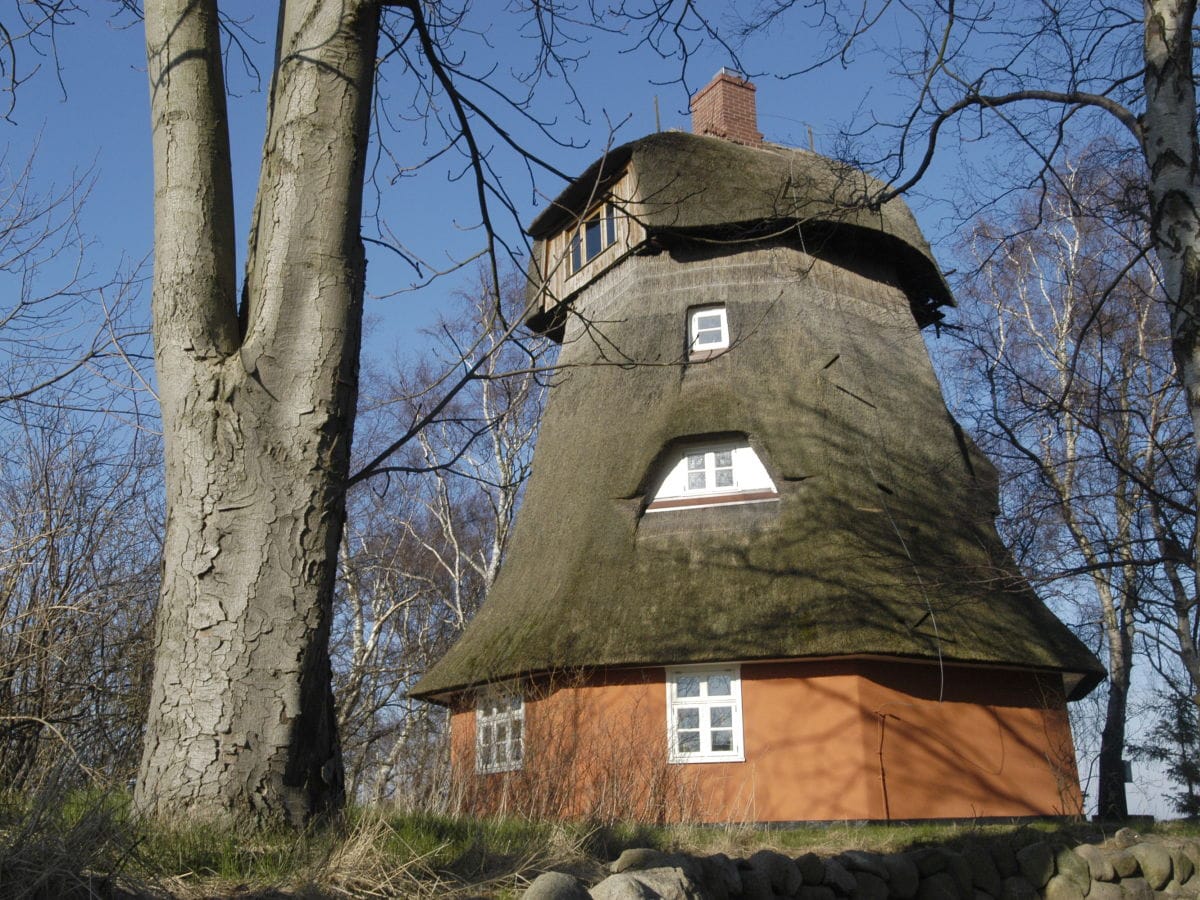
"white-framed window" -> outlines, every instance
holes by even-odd
[[[740,666],[735,665],[714,666],[670,668],[666,670],[669,750],[670,763],[744,761],[741,703]]]
[[[478,698],[476,709],[476,772],[487,773],[517,770],[522,767],[524,751],[524,701],[519,689],[511,687],[489,689]]]
[[[726,308],[722,306],[708,306],[692,309],[689,313],[689,354],[693,355],[725,349],[729,346],[729,337]]]
[[[589,262],[617,240],[616,209],[612,203],[606,202],[600,205],[582,220],[573,233],[570,244],[571,275],[578,272]]]
[[[690,493],[710,493],[723,490],[732,490],[735,486],[734,463],[734,449],[730,447],[716,449],[699,448],[686,451],[684,455],[686,469],[685,492]]]
[[[747,441],[730,441],[682,445],[653,491],[647,511],[688,508],[725,503],[768,502],[778,500],[778,492],[767,470]]]

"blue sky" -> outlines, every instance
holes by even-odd
[[[36,144],[39,184],[64,184],[76,173],[91,170],[96,182],[84,214],[84,229],[94,241],[91,259],[98,270],[111,269],[119,259],[142,259],[152,248],[152,196],[147,84],[140,22],[106,20],[99,4],[96,14],[58,32],[61,79],[55,77],[53,58],[39,58],[40,71],[19,91],[13,124],[3,125],[10,166],[23,160]],[[503,121],[535,151],[565,173],[580,173],[610,142],[621,143],[655,130],[655,99],[662,128],[688,128],[686,89],[677,82],[679,60],[664,60],[646,48],[625,52],[634,42],[629,36],[592,32],[586,43],[568,49],[582,57],[571,79],[586,111],[586,119],[570,103],[562,78],[542,82],[531,106],[536,117],[554,122],[554,137],[576,147],[559,147],[509,113]],[[379,192],[382,211],[396,237],[435,268],[444,268],[473,254],[481,244],[472,185],[460,178],[461,160],[449,156]],[[887,88],[863,91],[864,73],[825,72],[789,80],[757,76],[760,129],[770,141],[807,146],[811,127],[817,149],[831,149],[839,126],[869,96],[886,101]],[[413,270],[386,251],[370,249],[367,358],[381,360],[389,354],[419,352],[425,343],[420,330],[431,326],[464,281],[461,276],[445,278],[420,291],[381,298],[418,281]],[[265,90],[236,63],[230,63],[230,112],[238,227],[243,235],[252,204],[262,137]],[[512,71],[528,65],[535,43],[517,27],[521,20],[512,16],[478,24],[485,32],[462,39],[473,74],[489,73],[488,83],[505,90],[513,87]],[[521,223],[527,224],[545,201],[562,187],[560,179],[538,172],[534,183],[513,153],[506,153],[493,137],[485,135],[485,145],[493,148],[497,172],[518,206]],[[764,70],[784,71],[820,47],[804,47],[812,33],[780,33],[768,35],[746,49],[745,58]],[[419,121],[405,121],[386,138],[388,152],[408,165],[423,159],[438,145]],[[411,82],[394,66],[384,70],[383,107],[391,117],[410,117]],[[270,16],[245,19],[246,32],[261,43],[247,42],[266,78],[273,32]],[[696,90],[731,59],[716,47],[694,56],[688,67],[689,87]],[[520,239],[517,221],[500,217],[501,236],[514,244]],[[231,6],[235,14],[260,8],[249,3]],[[484,91],[475,86],[473,96],[486,102]]]

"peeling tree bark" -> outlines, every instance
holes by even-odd
[[[1144,85],[1146,104],[1141,120],[1143,150],[1148,167],[1152,233],[1170,307],[1173,345],[1177,370],[1186,394],[1195,434],[1200,437],[1200,265],[1200,143],[1197,138],[1196,87],[1193,69],[1195,0],[1144,0]],[[1200,559],[1200,530],[1193,546],[1194,559]],[[1197,471],[1197,499],[1200,503],[1200,475]]]
[[[145,13],[153,131],[155,193],[154,335],[165,439],[167,517],[152,696],[135,803],[145,815],[178,815],[182,809],[207,818],[306,820],[343,802],[343,776],[330,683],[328,631],[356,399],[365,259],[358,232],[379,17],[373,0],[285,0],[281,5],[268,123],[241,310],[237,304],[231,179],[216,0],[146,0]]]

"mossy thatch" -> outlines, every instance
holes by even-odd
[[[612,149],[580,176],[530,225],[529,234],[536,240],[532,255],[531,292],[536,292],[543,279],[535,267],[542,258],[541,245],[578,219],[626,170],[634,173],[629,196],[619,198],[623,211],[637,219],[652,242],[664,237],[722,234],[727,237],[772,234],[795,225],[818,236],[835,226],[847,235],[856,232],[889,256],[922,324],[938,319],[937,308],[954,302],[928,245],[908,206],[900,198],[878,205],[885,184],[849,165],[809,151],[768,144],[750,147],[717,138],[663,131]]]
[[[564,328],[563,373],[551,393],[517,530],[491,595],[461,639],[418,685],[413,695],[441,699],[472,685],[538,672],[594,667],[857,656],[886,656],[1061,672],[1069,694],[1080,697],[1104,675],[1099,662],[1040,601],[1010,562],[995,532],[996,474],[948,414],[911,310],[911,282],[888,234],[841,227],[826,231],[819,246],[797,231],[760,241],[725,244],[693,233],[660,238],[661,253],[629,255],[576,296]],[[777,502],[646,513],[647,493],[683,440],[743,435],[759,453],[781,494]],[[705,303],[725,303],[734,342],[728,353],[699,364],[686,363],[686,310]],[[698,187],[689,202],[715,206]]]

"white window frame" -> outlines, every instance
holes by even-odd
[[[689,310],[688,325],[688,337],[689,355],[693,356],[715,352],[730,347],[727,309],[724,305],[707,305]],[[699,339],[702,333],[707,333],[713,331],[719,331],[718,341],[699,344]],[[709,326],[702,328],[700,324],[701,317],[718,316],[719,320],[718,326]]]
[[[653,488],[647,508],[648,513],[680,509],[696,509],[711,505],[774,502],[779,500],[778,490],[758,455],[747,441],[724,440],[708,443],[692,443],[681,446]],[[691,487],[689,475],[702,470],[689,468],[689,457],[704,454],[704,487]],[[731,472],[731,484],[717,486],[717,471]],[[717,466],[717,455],[729,452],[732,466]]]
[[[574,275],[585,268],[618,240],[617,211],[613,203],[608,201],[598,205],[585,216],[580,219],[578,225],[571,231],[567,246],[570,274]],[[594,252],[588,253],[587,238],[588,227],[596,225],[598,245]]]
[[[674,764],[745,761],[744,750],[740,666],[735,664],[667,668],[666,673],[668,762]],[[713,676],[726,676],[729,680],[730,694],[708,696],[709,679]],[[726,750],[713,750],[714,734],[730,732],[730,748]],[[685,680],[698,680],[699,696],[680,696]],[[698,734],[697,750],[682,750],[681,741],[691,734]],[[730,713],[728,725],[713,720],[713,711],[728,708]],[[680,712],[696,712],[694,719],[696,727],[682,728],[683,719]]]
[[[732,444],[707,447],[696,447],[685,450],[683,454],[684,464],[684,494],[690,496],[729,493],[738,491],[738,468],[735,456],[736,447]],[[691,483],[691,475],[700,473],[704,474],[704,484],[693,487]],[[723,472],[728,472],[728,484],[718,485],[718,478]],[[703,465],[699,468],[693,468],[691,460],[695,457],[702,457]],[[727,455],[728,463],[718,458]]]
[[[475,714],[475,746],[476,772],[481,774],[520,770],[523,766],[524,756],[524,731],[525,709],[523,696],[518,686],[493,687],[481,693],[477,700]]]

